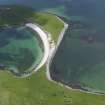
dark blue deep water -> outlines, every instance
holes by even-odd
[[[99,91],[104,92],[105,90],[105,0],[0,0],[0,4],[17,4],[30,6],[39,11],[46,11],[48,12],[57,14],[57,15],[65,17],[65,19],[69,25],[69,27],[61,44],[53,60],[51,67],[51,75],[54,80],[59,81],[73,87],[74,88],[80,88],[92,91]]]

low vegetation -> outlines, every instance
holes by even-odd
[[[33,9],[22,6],[1,6],[0,9],[0,25],[1,29],[3,27],[14,26],[19,25],[23,25],[28,22],[32,22],[33,24],[33,22],[38,23],[40,26],[44,27],[45,30],[49,32],[53,35],[53,38],[56,42],[57,40],[61,30],[63,27],[64,26],[62,22],[55,16],[51,14],[45,13],[38,13],[33,11]]]
[[[62,87],[60,86],[47,80],[45,73],[46,73],[45,69],[46,71],[45,65],[41,70],[29,77],[25,78],[17,78],[10,73],[6,72],[0,71],[0,105],[105,105],[105,96],[99,96],[86,93],[84,93],[67,89],[68,88]],[[60,27],[56,26],[58,24],[56,23],[63,24],[58,22],[58,18],[57,20],[56,17],[49,14],[39,13],[36,14],[35,20],[38,24],[42,25],[44,29],[51,33],[55,40],[56,38],[57,40],[57,36],[59,36],[60,30],[61,30],[63,25],[60,25]],[[45,22],[44,24],[44,20],[46,20]]]
[[[44,29],[52,35],[52,37],[55,41],[56,42],[58,38],[61,31],[62,28],[63,30],[64,25],[57,17],[51,14],[45,13],[35,13],[33,17],[34,17],[34,21],[43,27],[44,27]]]
[[[33,13],[34,13],[32,9],[30,8],[19,6],[8,6],[4,5],[6,6],[1,6],[0,9],[0,25],[1,27],[4,26],[19,25],[23,24],[29,20],[33,15]]]
[[[12,74],[1,71],[0,72],[0,105],[105,105],[105,98],[104,96],[100,96],[84,93],[79,92],[75,91],[69,90],[65,88],[51,82],[46,79],[45,71],[45,67],[43,67],[40,71],[27,78],[17,78],[12,75]]]

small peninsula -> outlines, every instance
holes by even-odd
[[[104,105],[105,101],[105,97],[78,91],[76,90],[64,88],[66,87],[62,84],[58,85],[58,83],[49,81],[50,79],[49,71],[49,67],[54,56],[68,26],[68,25],[61,20],[61,19],[56,16],[52,14],[39,12],[36,12],[32,9],[24,6],[10,5],[1,6],[0,7],[0,59],[0,93],[0,105],[83,105],[81,104],[90,105]],[[45,56],[45,51],[49,50],[49,56]],[[49,41],[48,42],[44,42],[42,36],[46,36],[44,37],[46,41],[47,40]],[[45,46],[49,43],[48,47]],[[42,35],[41,37],[40,35],[40,31]],[[23,76],[24,78],[19,78]],[[26,75],[22,74],[26,73]],[[11,72],[8,71],[11,70]]]
[[[57,41],[57,40],[61,27],[63,28],[63,25],[60,19],[57,17],[47,13],[40,13],[33,11],[33,9],[24,6],[6,5],[5,5],[0,7],[1,14],[0,17],[0,50],[1,48],[0,57],[1,64],[0,62],[0,69],[4,71],[8,71],[12,73],[16,76],[21,77],[25,77],[29,76],[33,73],[40,69],[46,62],[50,54],[50,49],[55,48],[55,44]],[[53,18],[52,19],[50,23],[52,26],[50,28],[49,25],[49,18]],[[54,25],[56,25],[56,29],[52,30],[52,27]],[[53,37],[52,35],[53,33]]]

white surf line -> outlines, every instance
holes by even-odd
[[[46,62],[48,58],[50,49],[50,47],[47,35],[38,25],[31,23],[27,23],[26,26],[32,29],[36,32],[37,32],[42,41],[42,42],[44,46],[44,55],[40,63],[33,71],[28,74],[24,74],[23,73],[22,78],[29,76],[33,73],[38,71]]]

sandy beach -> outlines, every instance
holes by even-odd
[[[50,49],[50,47],[47,35],[38,25],[32,23],[28,23],[27,22],[26,27],[28,27],[32,29],[36,32],[37,32],[42,41],[44,48],[44,55],[41,61],[37,67],[31,72],[27,74],[23,74],[22,77],[23,78],[29,76],[40,69],[46,62],[48,58]]]

